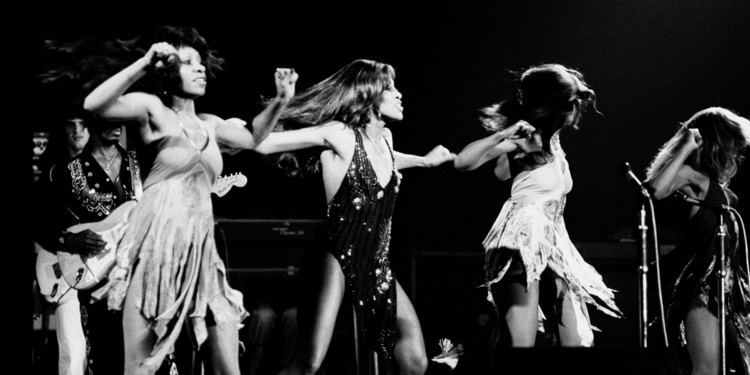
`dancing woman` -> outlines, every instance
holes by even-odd
[[[593,346],[593,333],[585,303],[591,303],[609,315],[620,316],[611,291],[594,268],[585,262],[569,238],[563,219],[565,198],[573,185],[567,160],[560,144],[559,132],[566,128],[577,128],[583,113],[595,100],[594,91],[586,85],[581,72],[556,64],[545,64],[528,68],[520,76],[517,94],[483,110],[483,124],[493,134],[468,144],[457,156],[453,165],[460,171],[473,170],[492,160],[496,160],[494,172],[499,180],[513,179],[511,194],[484,241],[485,255],[486,286],[489,290],[488,298],[495,305],[501,325],[500,345],[518,347],[534,347],[540,319],[548,319],[547,326],[556,326],[562,346]],[[548,306],[540,301],[556,301]]]
[[[109,120],[133,120],[140,124],[137,135],[145,146],[146,165],[151,165],[144,182],[142,198],[130,214],[129,225],[117,250],[117,263],[110,275],[111,285],[108,296],[110,309],[123,309],[123,318],[126,374],[154,373],[169,353],[186,320],[198,344],[207,341],[209,348],[208,361],[215,374],[239,374],[238,355],[238,330],[247,313],[242,304],[242,294],[228,286],[225,267],[218,254],[214,240],[211,189],[222,168],[219,143],[231,148],[254,149],[275,126],[279,115],[293,94],[297,75],[290,69],[278,69],[275,75],[277,95],[253,121],[252,130],[230,124],[218,116],[197,112],[194,102],[205,94],[208,79],[222,62],[196,29],[163,26],[146,43],[148,50],[143,55],[96,87],[84,100],[85,109]],[[139,83],[141,92],[133,87]]]
[[[280,122],[288,130],[272,133],[256,150],[262,153],[277,153],[316,147],[308,160],[301,154],[281,154],[293,171],[320,168],[328,204],[326,236],[319,251],[302,271],[305,288],[300,309],[298,348],[293,364],[283,370],[284,374],[313,374],[321,367],[333,335],[337,320],[355,311],[359,352],[351,356],[359,358],[359,370],[368,371],[371,350],[377,351],[380,363],[387,365],[395,362],[402,373],[423,374],[427,364],[421,329],[413,306],[392,272],[390,261],[391,222],[401,179],[400,170],[412,167],[433,167],[452,160],[455,155],[439,145],[423,157],[394,151],[392,135],[386,123],[403,119],[402,96],[395,86],[395,72],[390,65],[369,60],[356,60],[294,97],[283,111]]]
[[[687,352],[692,375],[719,374],[720,358],[719,347],[720,333],[718,318],[718,242],[717,231],[720,215],[724,215],[727,231],[725,255],[728,285],[726,291],[727,372],[750,374],[750,288],[748,281],[747,259],[738,220],[727,212],[707,207],[685,205],[670,207],[682,215],[683,219],[671,224],[684,234],[672,253],[675,264],[670,266],[680,271],[669,283],[675,286],[668,305],[667,322],[670,343]],[[655,199],[665,199],[678,192],[716,206],[723,205],[737,207],[737,197],[728,187],[738,170],[743,157],[742,153],[750,144],[750,120],[723,108],[713,107],[696,112],[660,149],[647,170],[647,183],[653,190]]]

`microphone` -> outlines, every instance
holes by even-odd
[[[621,164],[619,168],[628,180],[634,181],[636,185],[640,188],[642,194],[645,198],[650,199],[650,196],[647,190],[642,183],[633,172],[629,162],[626,161]]]
[[[678,190],[673,193],[673,196],[686,202],[690,204],[707,207],[719,210],[723,210],[730,211],[730,206],[723,204],[719,204],[707,202],[706,201],[691,197],[681,191]]]

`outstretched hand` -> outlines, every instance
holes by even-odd
[[[439,144],[424,156],[426,165],[429,167],[433,167],[438,166],[446,162],[452,161],[456,158],[456,154],[451,152],[445,147]]]
[[[295,92],[295,85],[298,78],[298,75],[293,68],[276,68],[275,79],[277,93],[277,97],[284,101],[288,101],[294,96]]]

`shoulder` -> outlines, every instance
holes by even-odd
[[[199,119],[203,121],[215,123],[223,121],[224,120],[220,117],[216,115],[208,113],[198,113],[197,115]]]
[[[355,129],[354,129],[342,122],[338,121],[331,121],[319,125],[323,137],[327,145],[334,150],[336,154],[342,155],[346,155],[353,150],[355,141]]]
[[[325,138],[329,141],[346,140],[354,140],[354,129],[348,126],[344,123],[339,121],[330,121],[316,126],[322,133]]]
[[[384,136],[392,145],[393,141],[393,138],[391,130],[389,128],[385,127],[384,130]]]
[[[219,125],[224,123],[224,119],[216,115],[207,113],[199,113],[197,115],[199,119],[209,126],[210,129],[214,129]]]
[[[348,126],[344,123],[340,121],[330,121],[317,126],[329,132],[340,132],[353,134],[353,129]]]
[[[54,183],[72,179],[71,178],[74,171],[78,170],[82,170],[82,164],[83,156],[84,155],[80,154],[67,160],[56,163],[51,167],[49,171],[49,175],[50,181]]]

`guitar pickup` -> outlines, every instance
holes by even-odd
[[[53,271],[55,276],[55,278],[60,278],[62,275],[62,271],[59,263],[54,263],[52,266]]]

